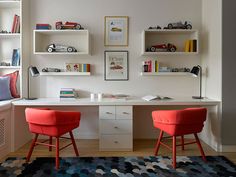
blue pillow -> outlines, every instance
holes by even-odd
[[[6,77],[0,77],[0,101],[3,100],[7,100],[12,99],[12,97],[10,89],[10,77],[8,76]]]

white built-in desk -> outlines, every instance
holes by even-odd
[[[186,107],[194,107],[203,106],[208,108],[208,118],[205,124],[202,134],[200,135],[201,139],[213,148],[218,151],[220,150],[220,117],[218,114],[221,102],[219,101],[208,99],[199,100],[190,98],[177,98],[166,100],[145,101],[140,98],[134,97],[132,98],[124,99],[104,98],[101,100],[91,100],[88,98],[82,98],[70,101],[71,100],[61,100],[58,98],[41,98],[34,100],[19,100],[13,102],[13,114],[11,124],[12,130],[11,145],[12,143],[11,150],[13,151],[19,148],[31,139],[31,135],[28,130],[28,126],[25,120],[24,111],[26,107],[49,107],[54,109],[67,110],[77,110],[82,113],[81,124],[78,131],[74,133],[79,132],[77,138],[99,138],[100,146],[100,150],[133,150],[133,138],[156,138],[157,136],[152,124],[151,111],[159,109],[178,109]]]

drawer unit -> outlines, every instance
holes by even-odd
[[[133,145],[133,142],[132,135],[101,135],[100,138],[100,143],[99,141],[100,146],[100,150],[108,150],[106,151],[113,150],[119,151],[126,150],[130,150]]]
[[[133,115],[132,106],[99,106],[99,137],[100,137],[99,141],[99,146],[100,150],[108,151],[121,150],[119,151],[132,150],[133,148]]]
[[[112,119],[110,120],[106,120],[102,119],[104,120],[100,120],[99,125],[100,123],[100,133],[103,134],[131,134],[132,132],[132,120],[115,120],[117,119],[113,120]]]

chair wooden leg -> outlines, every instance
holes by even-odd
[[[50,135],[49,140],[49,144],[52,145],[52,137]],[[49,151],[52,151],[52,146],[49,146]]]
[[[79,156],[79,153],[76,145],[72,131],[69,132],[73,146],[76,156]]]
[[[60,164],[59,159],[59,137],[56,137],[56,168],[58,171],[59,167],[59,162]]]
[[[35,145],[36,140],[37,142],[38,134],[35,134],[35,137],[32,141],[29,152],[28,153],[26,160],[26,162],[29,162],[30,159]]]
[[[184,149],[184,135],[182,135],[181,138],[181,145],[183,151]]]
[[[155,156],[159,155],[158,154],[159,149],[161,140],[163,136],[163,132],[161,129],[159,136],[159,137],[156,144],[155,149]]]
[[[176,136],[173,136],[172,150],[172,158],[173,164],[173,168],[176,169]]]
[[[202,156],[202,159],[206,162],[207,161],[206,158],[205,154],[202,147],[197,134],[195,132],[194,134],[195,138],[199,149]]]

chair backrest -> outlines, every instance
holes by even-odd
[[[26,108],[25,112],[26,120],[27,122],[31,124],[46,125],[64,125],[76,123],[80,122],[80,118],[81,114],[82,113],[78,112],[60,111],[56,110],[42,109],[30,108]]]
[[[164,124],[170,124],[174,125],[181,124],[204,124],[202,123],[206,120],[207,110],[206,108],[186,108],[188,109],[176,110],[163,110],[153,111],[152,114],[154,123],[155,122],[161,123]]]

